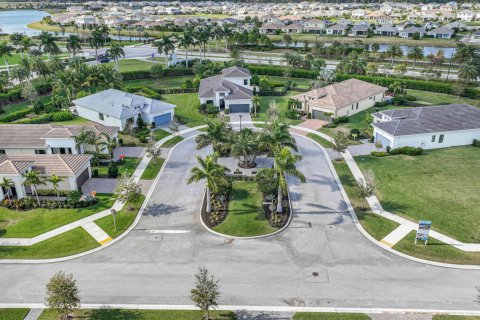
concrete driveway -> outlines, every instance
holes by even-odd
[[[191,167],[196,164],[195,153],[204,156],[210,152],[208,148],[196,151],[194,139],[188,139],[175,148],[153,192],[144,215],[134,231],[117,243],[96,253],[67,262],[37,265],[0,265],[0,302],[43,302],[45,285],[55,271],[62,270],[74,273],[81,291],[82,303],[192,304],[188,297],[194,281],[193,275],[199,266],[207,267],[221,282],[222,295],[220,301],[222,305],[355,307],[372,308],[407,308],[480,309],[474,301],[476,292],[475,285],[480,283],[480,271],[455,270],[428,266],[410,261],[389,253],[373,244],[357,231],[346,209],[345,204],[322,150],[305,137],[297,137],[299,149],[304,158],[298,165],[307,177],[307,183],[301,185],[296,179],[289,179],[294,212],[293,222],[285,232],[277,236],[256,240],[229,240],[209,233],[199,224],[199,212],[203,191],[203,183],[185,184]]]

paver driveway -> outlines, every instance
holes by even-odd
[[[186,185],[190,169],[196,162],[194,154],[207,155],[210,149],[196,151],[194,139],[188,139],[175,148],[153,193],[144,216],[131,234],[112,246],[91,255],[65,262],[40,265],[0,265],[0,302],[43,302],[45,284],[56,269],[73,272],[78,282],[84,303],[191,304],[188,297],[193,281],[193,275],[197,267],[204,266],[220,279],[222,291],[221,305],[268,305],[285,306],[289,305],[355,307],[479,309],[474,301],[475,285],[480,283],[480,272],[432,267],[409,261],[387,252],[368,241],[356,229],[348,213],[323,153],[312,141],[298,136],[299,151],[305,156],[298,166],[308,176],[306,185],[289,178],[295,215],[291,227],[280,235],[260,240],[227,240],[209,233],[199,225],[198,211],[203,193],[203,183]],[[176,230],[184,233],[165,233],[161,230]]]

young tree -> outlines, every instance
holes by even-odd
[[[57,196],[58,201],[60,197],[59,192],[59,184],[64,181],[64,178],[59,176],[54,173],[52,173],[52,175],[46,180],[51,183],[52,183],[53,188],[57,195]]]
[[[158,83],[160,78],[164,76],[165,72],[165,71],[162,65],[159,64],[155,64],[151,66],[150,71],[151,75],[155,78],[157,83]]]
[[[334,135],[333,140],[334,138],[333,150],[337,152],[338,154],[338,159],[340,159],[340,153],[342,153],[347,150],[348,144],[348,137],[346,133],[342,131],[339,131]]]
[[[109,56],[114,59],[116,66],[117,73],[119,70],[119,58],[124,57],[125,57],[125,53],[122,46],[118,44],[112,44],[110,49],[109,49],[106,51]]]
[[[68,314],[80,306],[79,290],[76,284],[76,280],[73,279],[73,274],[67,274],[63,271],[59,271],[52,277],[46,287],[46,305],[51,309],[61,312],[61,319],[68,319]]]
[[[383,145],[381,141],[380,140],[376,140],[378,141],[375,141],[375,147],[377,150],[378,151],[383,148]]]
[[[39,175],[38,171],[33,170],[27,172],[22,175],[24,179],[23,184],[24,185],[30,187],[32,192],[36,197],[38,204],[40,204],[40,202],[37,190],[37,186],[40,185],[45,185],[43,178]]]
[[[367,170],[364,175],[364,179],[360,179],[357,183],[358,190],[359,194],[362,199],[362,209],[365,210],[368,204],[366,198],[371,196],[375,194],[376,188],[376,183],[373,171],[369,170]]]
[[[146,155],[152,158],[154,165],[158,164],[157,163],[158,158],[161,156],[161,148],[155,145],[156,144],[152,142],[150,143],[149,143],[145,151]]]
[[[252,97],[252,102],[254,110],[254,115],[256,118],[257,114],[257,109],[258,109],[260,105],[261,99],[259,95],[254,95],[253,99]]]
[[[133,208],[130,203],[138,200],[141,194],[141,189],[139,185],[135,181],[130,179],[127,175],[123,175],[120,180],[114,192],[118,200],[123,201],[127,204],[129,211],[133,210]]]
[[[203,268],[200,268],[195,276],[195,285],[191,292],[190,298],[195,304],[199,308],[204,312],[206,320],[210,320],[210,310],[218,307],[218,300],[220,296],[219,284],[219,280],[215,280],[212,275],[210,276],[207,269]]]
[[[170,124],[169,128],[172,132],[175,137],[178,134],[179,130],[180,123],[176,117],[174,117]]]
[[[4,189],[6,192],[6,194],[10,204],[11,204],[11,200],[10,195],[11,188],[15,186],[14,181],[10,179],[5,177],[0,181],[0,187]]]
[[[33,106],[33,100],[38,97],[38,93],[34,86],[31,82],[28,82],[24,84],[21,94],[23,98],[27,99],[30,101],[30,105]]]

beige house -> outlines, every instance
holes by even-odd
[[[320,88],[319,88],[297,95],[291,97],[300,102],[302,110],[307,114],[311,114],[312,118],[327,120],[343,116],[351,116],[375,105],[375,103],[384,101],[387,88],[356,79],[349,79],[344,81]]]

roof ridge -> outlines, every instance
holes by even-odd
[[[64,156],[70,156],[66,154],[64,155],[60,154],[56,154],[57,157],[61,159],[61,161],[65,164],[69,171],[73,174],[75,174],[75,173],[71,168],[69,164],[67,163],[63,157]]]

